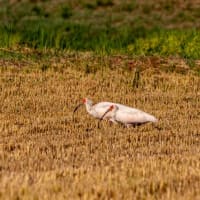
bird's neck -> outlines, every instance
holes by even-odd
[[[86,103],[85,106],[86,104],[86,109],[88,113],[90,113],[92,109],[92,104]]]

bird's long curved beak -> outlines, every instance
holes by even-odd
[[[111,111],[111,108],[107,109],[105,113],[101,116],[100,121],[103,120],[103,119],[107,113]]]
[[[100,128],[100,122],[102,121],[106,114],[112,110],[111,108],[108,108],[106,111],[101,117],[98,122],[98,128]]]
[[[75,108],[73,112],[73,114],[84,104],[82,103],[77,106]]]

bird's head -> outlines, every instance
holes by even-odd
[[[111,112],[112,111],[113,111],[118,108],[116,105],[113,105],[109,106],[109,107],[105,112],[100,118],[98,124],[98,129],[100,126],[100,122],[103,120],[107,113]]]
[[[109,107],[105,112],[100,119],[100,121],[104,118],[107,113],[115,110],[117,107],[116,105],[113,105],[109,106]]]
[[[74,114],[78,109],[79,108],[83,105],[87,104],[91,105],[94,103],[92,101],[87,98],[83,98],[80,104],[76,106],[73,112]]]
[[[107,111],[111,111],[116,107],[114,105],[111,105]]]
[[[82,104],[87,104],[91,106],[93,105],[93,103],[90,99],[86,98],[83,98],[82,100]]]
[[[106,112],[115,111],[116,111],[120,108],[116,105],[111,105]]]
[[[86,104],[87,100],[87,98],[83,98],[82,101],[83,104]]]

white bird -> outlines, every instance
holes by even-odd
[[[87,112],[92,115],[92,116],[101,120],[104,119],[109,119],[111,122],[116,123],[120,122],[128,126],[135,124],[141,124],[149,122],[156,122],[157,120],[155,117],[138,109],[132,108],[131,107],[116,103],[110,102],[101,102],[94,105],[92,101],[86,98],[84,98],[81,104],[80,104],[74,109],[74,113],[77,111],[80,106],[85,105],[86,107]]]
[[[108,109],[102,116],[101,120],[108,115],[109,115],[110,121],[117,123],[119,122],[123,124],[127,127],[131,126],[144,124],[150,122],[157,122],[158,120],[152,115],[138,109],[133,108],[127,109],[130,107],[126,107],[124,110],[123,107],[120,107],[116,104],[112,104]]]
[[[102,115],[108,110],[110,106],[114,104],[115,103],[107,102],[101,102],[94,105],[92,101],[86,98],[84,98],[81,103],[77,106],[76,107],[73,112],[74,113],[83,105],[87,106],[86,107],[87,112],[94,117],[100,119],[107,119],[111,118],[109,117],[109,113],[105,116],[102,118]]]

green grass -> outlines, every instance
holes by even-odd
[[[0,47],[10,47],[20,45],[26,45],[33,48],[40,49],[55,48],[60,50],[65,49],[85,51],[89,51],[104,52],[110,54],[118,52],[136,55],[159,55],[164,56],[177,55],[185,58],[200,59],[200,36],[200,31],[195,29],[191,30],[166,30],[161,28],[145,29],[144,27],[132,28],[128,26],[114,27],[109,21],[105,26],[97,27],[91,25],[87,25],[75,23],[62,23],[62,20],[51,23],[41,19],[40,21],[27,21],[19,28],[12,25],[7,25],[0,28]]]
[[[182,8],[175,3],[170,2],[166,3],[157,0],[157,4],[163,12],[159,12],[152,1],[147,4],[136,1],[132,1],[126,0],[126,2],[110,0],[97,0],[92,2],[85,0],[67,1],[64,3],[60,2],[54,5],[52,0],[39,1],[38,3],[26,0],[22,2],[10,4],[8,2],[0,3],[0,48],[12,48],[18,46],[22,47],[27,46],[36,49],[40,49],[44,50],[48,49],[86,51],[93,51],[98,53],[111,54],[121,53],[132,55],[147,56],[151,55],[168,56],[179,56],[189,59],[200,59],[200,32],[197,21],[196,12],[200,8],[191,3]],[[187,29],[179,28],[181,24],[184,28],[184,24],[191,24]],[[175,16],[165,18],[170,15]]]

